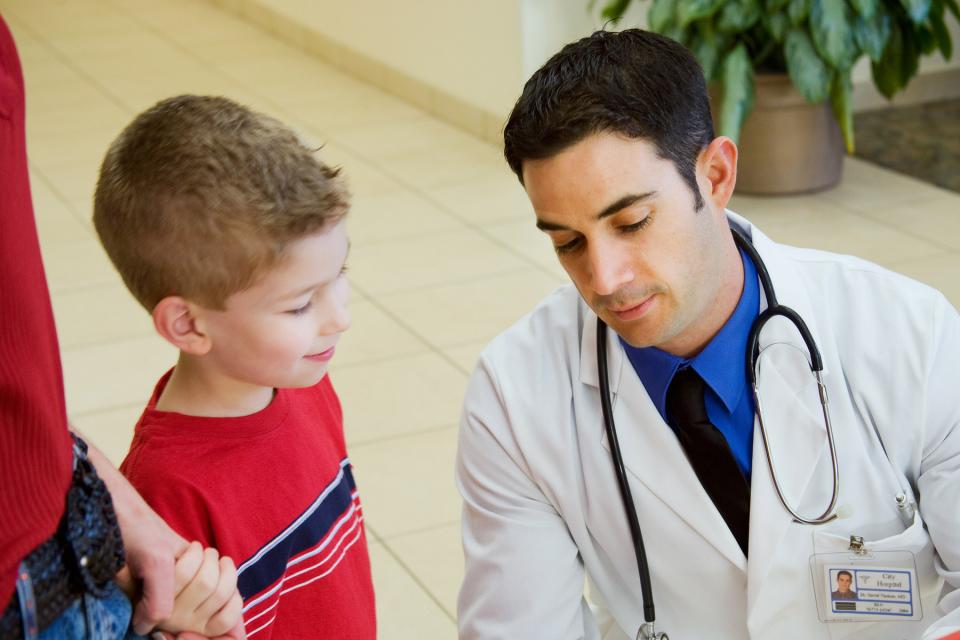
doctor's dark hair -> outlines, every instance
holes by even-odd
[[[695,169],[699,153],[715,138],[705,80],[701,68],[694,55],[680,44],[662,35],[636,29],[618,32],[599,31],[564,47],[530,77],[504,128],[504,153],[508,164],[522,182],[522,161],[549,158],[594,133],[611,132],[652,142],[661,157],[672,161],[680,175],[693,191],[697,210],[704,205],[696,182]]]

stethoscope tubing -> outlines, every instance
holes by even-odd
[[[598,316],[597,332],[598,377],[600,384],[600,395],[601,405],[607,437],[616,474],[619,489],[626,512],[637,562],[642,594],[644,620],[649,623],[655,621],[655,607],[652,595],[652,588],[648,563],[637,513],[622,457],[612,412],[606,352],[606,332],[607,326]]]
[[[730,226],[737,246],[747,253],[755,267],[767,302],[767,308],[759,315],[751,328],[746,351],[747,376],[752,386],[756,412],[771,478],[781,503],[797,523],[819,526],[836,518],[835,509],[839,494],[839,478],[837,452],[828,407],[827,391],[822,379],[822,358],[811,332],[797,311],[778,303],[767,267],[752,243],[740,229]],[[811,371],[816,378],[832,462],[833,491],[829,505],[823,513],[815,518],[803,518],[791,507],[783,493],[773,464],[756,377],[756,366],[759,356],[759,338],[761,330],[768,320],[778,316],[784,317],[795,325],[809,351]],[[640,526],[616,432],[609,386],[606,340],[607,324],[597,316],[597,357],[601,407],[604,423],[620,494],[623,502],[633,543],[641,586],[644,623],[638,633],[638,638],[666,638],[666,634],[654,632],[655,611],[649,567]]]

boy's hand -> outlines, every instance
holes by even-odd
[[[187,640],[191,637],[219,637],[244,638],[241,616],[242,610],[242,601],[236,589],[237,572],[234,564],[230,558],[220,557],[215,549],[204,549],[200,543],[194,541],[178,559],[175,568],[175,599],[172,615],[159,624],[161,630],[178,633],[180,640]],[[186,634],[181,632],[192,632],[203,635]]]
[[[174,596],[182,591],[203,565],[204,552],[198,542],[190,545],[170,528],[147,504],[132,486],[95,446],[87,440],[89,458],[110,492],[119,524],[128,563],[116,576],[117,582],[135,605],[131,625],[137,635],[145,635],[162,620],[169,618],[174,608]],[[224,604],[213,611],[204,625],[211,624],[211,636],[222,636],[223,640],[242,640],[246,638],[241,618],[242,602],[236,590],[236,572],[232,562],[228,560],[232,578],[231,595],[223,599]],[[180,568],[180,559],[188,552],[192,553],[187,561],[194,563],[194,570],[181,585],[175,571]],[[194,633],[184,633],[177,636],[178,640],[203,640],[204,636]],[[216,571],[218,581],[222,570],[217,565]]]
[[[127,560],[127,568],[118,577],[118,581],[130,594],[136,584],[140,582],[141,590],[139,599],[134,599],[132,625],[136,634],[145,634],[161,620],[169,616],[172,609],[174,590],[174,561],[187,549],[187,542],[173,531],[147,504],[132,486],[96,447],[87,440],[89,459],[110,492],[120,529]]]

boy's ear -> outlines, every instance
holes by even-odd
[[[161,300],[154,308],[152,314],[154,325],[158,333],[165,339],[183,352],[195,355],[204,355],[211,349],[211,341],[209,335],[203,330],[202,323],[198,322],[197,312],[198,308],[193,304],[183,298],[176,296],[170,296]]]

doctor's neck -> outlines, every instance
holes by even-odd
[[[677,309],[677,314],[689,314],[688,320],[678,333],[656,346],[663,351],[685,358],[692,358],[699,354],[722,329],[737,307],[744,288],[744,268],[740,253],[730,232],[727,228],[717,240],[716,260],[708,264],[695,285],[700,287],[700,292],[690,292],[687,302],[688,309]],[[679,318],[681,324],[685,318]]]

